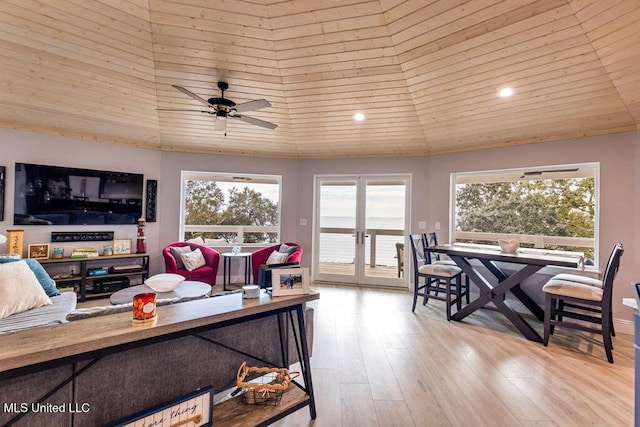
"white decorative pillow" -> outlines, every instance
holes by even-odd
[[[205,265],[205,260],[199,248],[198,248],[191,252],[185,253],[180,255],[185,267],[188,271],[192,271],[196,269]]]
[[[34,274],[25,261],[19,261],[0,265],[0,318],[4,318],[10,315],[26,311],[30,309],[52,304],[51,300],[47,295]]]
[[[186,240],[188,241],[186,242],[193,243],[200,245],[205,245],[205,241],[201,236],[197,236],[197,237],[190,239]]]
[[[282,253],[274,250],[270,255],[266,262],[267,265],[285,263],[290,254],[286,253]]]

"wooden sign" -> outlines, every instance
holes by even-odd
[[[213,387],[203,387],[184,396],[141,412],[130,417],[111,423],[106,427],[132,427],[143,426],[166,427],[176,427],[180,426],[191,427],[208,427],[212,426],[213,408]]]
[[[42,244],[38,244],[28,245],[28,258],[39,259],[49,259],[49,244]]]

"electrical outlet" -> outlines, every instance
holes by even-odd
[[[425,230],[427,227],[426,221],[418,221],[418,229]]]
[[[307,219],[305,218],[300,218],[299,222],[300,226],[306,226],[307,224]]]
[[[441,228],[441,223],[438,221],[436,221],[435,224],[435,230],[440,230]]]

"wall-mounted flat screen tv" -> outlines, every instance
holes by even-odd
[[[80,225],[103,224],[135,224],[142,215],[143,175],[133,173],[106,171],[24,163],[15,163],[14,225]]]

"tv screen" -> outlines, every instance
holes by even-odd
[[[135,224],[142,215],[143,181],[143,174],[84,169],[23,163],[15,163],[14,225],[79,225],[102,224]]]

